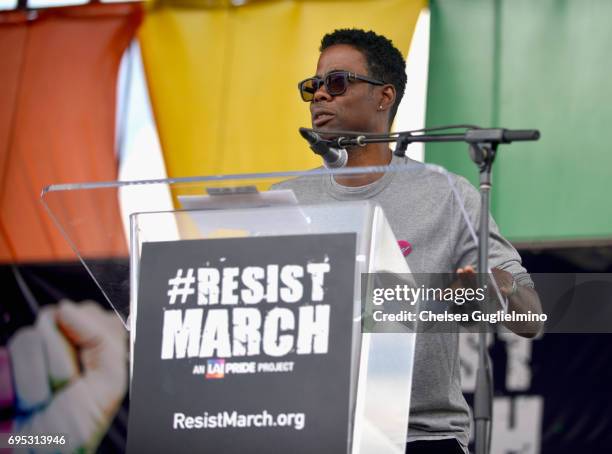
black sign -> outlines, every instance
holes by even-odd
[[[301,452],[348,452],[349,393],[356,242],[356,234],[338,234],[198,240],[172,242],[144,243],[142,251],[127,450],[133,452],[220,452],[224,453]]]

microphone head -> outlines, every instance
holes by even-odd
[[[319,134],[310,129],[301,127],[303,128],[299,128],[299,131],[303,138],[307,140],[311,149],[317,154],[322,156],[328,153],[331,145],[330,141],[322,139]]]
[[[322,139],[320,135],[311,129],[300,127],[299,131],[302,137],[307,140],[311,149],[323,158],[324,166],[327,168],[340,168],[346,166],[348,159],[348,154],[346,149],[331,145],[334,143],[330,140]]]
[[[301,127],[300,126],[299,131],[302,137],[306,140],[307,140],[310,145],[314,144],[320,140],[320,136],[312,130],[307,128]]]
[[[330,169],[337,168],[341,168],[345,167],[348,161],[348,153],[346,149],[342,148],[338,149],[333,148],[329,150],[335,152],[334,155],[337,153],[337,158],[333,159],[328,158],[323,160],[324,166]]]

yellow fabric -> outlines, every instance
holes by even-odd
[[[299,126],[310,126],[308,105],[299,98],[297,82],[314,74],[319,53],[318,49],[322,35],[337,28],[359,28],[370,29],[389,37],[406,56],[420,10],[426,5],[426,0],[300,1],[252,1],[240,7],[227,6],[229,2],[191,1],[165,1],[151,7],[140,32],[142,50],[153,106],[169,177],[307,169],[321,164],[298,133]]]

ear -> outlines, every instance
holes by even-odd
[[[392,107],[395,101],[396,97],[396,92],[395,87],[391,84],[387,84],[382,87],[378,106],[380,111],[384,111],[388,112]]]

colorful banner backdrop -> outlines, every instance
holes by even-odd
[[[299,98],[297,83],[315,72],[321,38],[326,33],[338,28],[358,28],[371,29],[392,39],[406,56],[419,12],[426,5],[426,0],[296,1],[252,1],[240,7],[229,6],[229,2],[215,2],[216,8],[210,8],[211,2],[202,0],[189,2],[165,1],[154,5],[148,14],[140,33],[143,55],[152,101],[169,177],[215,174],[304,169],[319,166],[320,162],[298,134],[298,127],[310,125],[308,105]]]
[[[47,261],[74,259],[74,253],[39,201],[42,188],[56,183],[114,180],[117,176],[117,163],[114,150],[116,87],[118,66],[124,50],[133,37],[141,20],[142,10],[140,4],[93,4],[28,12],[18,11],[0,12],[0,262]],[[88,195],[75,196],[58,205],[66,217],[81,218],[84,223],[79,229],[79,245],[83,254],[94,257],[123,255],[127,252],[116,198],[99,198],[91,191]],[[107,242],[97,241],[102,237],[109,238]]]
[[[431,33],[427,120],[428,126],[468,123],[489,127],[538,128],[543,135],[539,142],[501,146],[494,170],[492,210],[503,232],[509,239],[520,243],[550,241],[577,242],[612,241],[612,207],[609,196],[612,186],[612,156],[605,134],[612,122],[612,60],[610,56],[612,3],[607,0],[572,1],[431,0]],[[477,182],[476,166],[469,159],[466,145],[431,144],[427,147],[426,160],[440,164]]]

